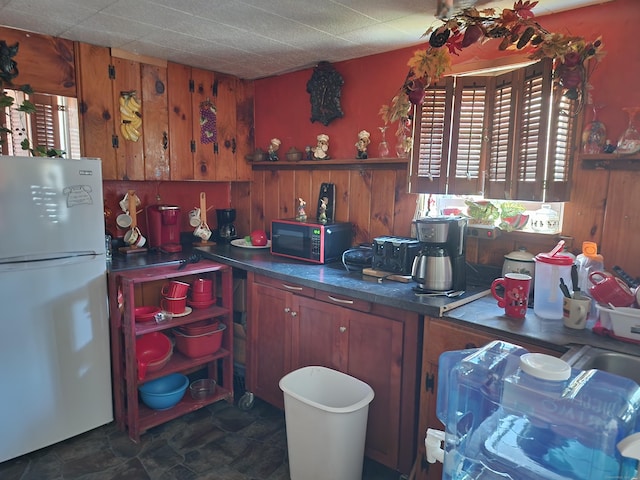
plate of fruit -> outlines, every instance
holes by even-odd
[[[244,237],[244,238],[232,240],[231,243],[232,245],[243,248],[260,249],[270,248],[271,242],[267,237],[266,233],[262,230],[253,230],[251,234]]]

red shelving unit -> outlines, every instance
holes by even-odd
[[[127,430],[131,439],[137,442],[141,434],[151,428],[220,400],[233,401],[233,313],[232,272],[231,267],[206,260],[189,265],[179,270],[176,265],[151,267],[112,273],[109,278],[110,298],[110,314],[112,345],[112,365],[115,421],[120,429]],[[175,349],[169,362],[159,371],[147,373],[143,380],[138,380],[138,367],[136,359],[136,337],[156,331],[163,331],[169,335],[172,328],[211,318],[215,318],[226,325],[221,348],[214,354],[193,358],[183,355]],[[189,283],[192,279],[205,277],[214,280],[217,303],[205,309],[195,309],[188,315],[161,322],[135,322],[135,306],[155,304],[159,305],[161,284],[167,281],[178,278]],[[150,409],[140,402],[138,396],[138,387],[145,382],[176,372],[187,374],[202,369],[206,369],[208,377],[216,380],[217,384],[215,394],[203,400],[193,400],[188,390],[180,402],[170,409],[159,411]]]

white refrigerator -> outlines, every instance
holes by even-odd
[[[28,453],[108,423],[113,420],[102,182],[100,160],[92,159],[73,160],[52,158],[0,156],[0,462]]]

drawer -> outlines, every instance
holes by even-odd
[[[256,274],[254,278],[255,283],[257,283],[273,287],[282,290],[290,292],[295,294],[313,298],[315,295],[315,289],[313,288],[301,285],[288,281],[269,277],[262,275]]]
[[[348,308],[364,312],[370,312],[372,308],[371,302],[350,297],[345,295],[330,293],[318,290],[315,295],[316,299],[324,302],[329,303],[346,308]]]

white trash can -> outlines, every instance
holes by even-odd
[[[284,394],[285,415],[290,474],[291,480],[361,480],[362,476],[367,421],[369,405],[374,397],[373,389],[367,384],[356,378],[331,369],[319,366],[309,366],[294,371],[281,378],[279,385]]]

